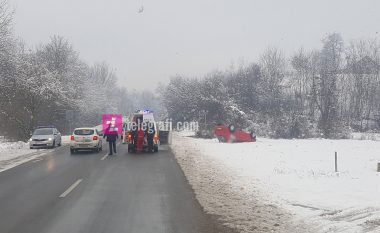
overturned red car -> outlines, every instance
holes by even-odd
[[[238,129],[233,125],[232,124],[228,126],[227,126],[220,124],[216,126],[215,125],[214,132],[215,136],[218,138],[219,142],[255,142],[256,140],[256,134],[253,132],[246,132],[240,129]]]

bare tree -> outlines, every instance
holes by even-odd
[[[363,123],[367,122],[376,112],[376,99],[379,94],[379,62],[379,46],[375,40],[361,40],[357,41],[352,41],[346,52],[347,62],[346,76],[348,80],[344,83],[350,84],[350,101],[344,106],[348,109],[345,112],[352,125],[362,131],[367,129],[369,126]]]
[[[9,5],[7,0],[1,0],[0,3],[0,52],[4,52],[4,50],[9,42],[9,40],[12,36],[12,28],[13,12],[9,9]]]
[[[338,89],[337,85],[338,77],[341,73],[342,65],[343,41],[340,35],[341,34],[333,33],[327,36],[323,41],[323,46],[322,50],[320,54],[320,75],[317,81],[317,93],[318,107],[320,112],[320,116],[319,123],[325,137],[331,137],[335,130],[335,129],[339,122],[338,109]]]
[[[268,109],[275,109],[275,106],[280,108],[280,103],[282,92],[282,87],[283,81],[285,76],[286,62],[285,58],[283,54],[279,49],[275,48],[268,48],[260,58],[260,64],[263,81],[263,85],[265,88],[265,93],[263,93],[267,96],[268,102]]]

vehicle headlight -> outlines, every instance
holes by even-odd
[[[53,139],[52,138],[48,138],[48,141],[52,141]]]
[[[29,141],[30,143],[32,140],[32,138],[30,138]]]

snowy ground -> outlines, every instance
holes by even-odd
[[[0,172],[12,168],[21,164],[37,158],[44,155],[50,151],[50,149],[30,149],[29,144],[21,141],[17,142],[6,142],[0,136]],[[70,136],[62,136],[62,145],[67,145],[70,141]]]
[[[70,136],[61,136],[62,144],[63,145],[68,145],[70,142]]]
[[[29,149],[29,144],[24,142],[7,142],[0,138],[0,172],[9,169],[18,165],[36,158],[45,154],[46,150],[42,149],[37,150],[33,150]]]
[[[174,135],[172,149],[189,181],[196,193],[198,199],[205,210],[213,214],[219,214],[224,221],[244,232],[380,232],[380,173],[376,172],[378,162],[380,162],[380,141],[358,140],[323,140],[319,139],[303,140],[282,140],[260,139],[255,143],[225,144],[219,143],[215,140],[196,139],[191,137],[187,137],[182,133]],[[334,152],[338,151],[338,174],[334,170]]]

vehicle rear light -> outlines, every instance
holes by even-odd
[[[70,140],[73,141],[75,140],[74,136],[72,135],[71,134]]]
[[[98,136],[93,136],[93,140],[98,140]]]

